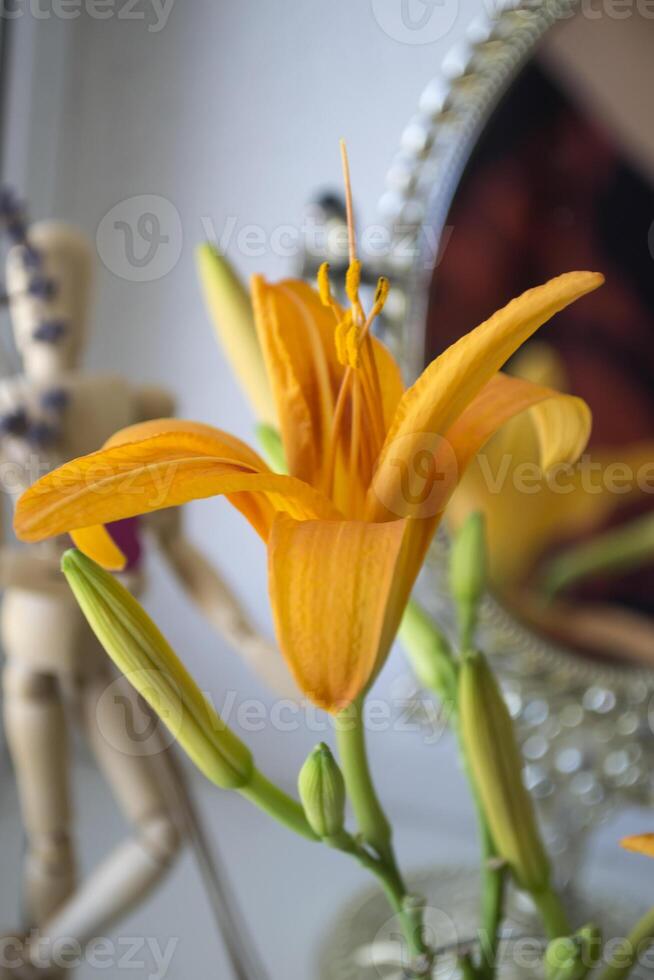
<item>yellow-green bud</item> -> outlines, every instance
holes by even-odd
[[[408,603],[400,626],[399,637],[408,654],[411,664],[419,682],[423,688],[434,693],[443,700],[449,700],[456,697],[457,670],[448,641],[429,616],[413,599]]]
[[[62,569],[81,609],[102,646],[127,679],[162,719],[190,758],[209,780],[224,789],[239,789],[248,785],[254,772],[253,760],[250,751],[227,726],[210,705],[166,640],[136,600],[117,579],[79,551],[72,549],[63,554]]]
[[[495,679],[484,657],[479,653],[468,653],[463,658],[459,673],[459,724],[465,752],[498,855],[505,860],[519,885],[535,895],[548,888],[550,869],[537,824],[532,801],[522,781],[522,759],[516,742],[511,718]]]
[[[232,266],[214,245],[205,243],[197,247],[196,254],[198,272],[206,303],[219,341],[234,373],[260,420],[271,425],[276,425],[278,420],[262,352],[258,341],[251,302],[246,290]]]
[[[263,423],[256,425],[256,432],[258,440],[263,450],[264,455],[270,467],[280,474],[285,474],[288,472],[283,445],[278,429],[270,425]]]
[[[593,925],[587,925],[577,931],[573,936],[554,939],[548,945],[545,956],[546,973],[548,980],[581,980],[600,962],[602,947],[602,939],[600,930]]]
[[[449,575],[451,592],[456,605],[462,644],[464,648],[470,644],[476,623],[479,603],[486,587],[487,573],[487,563],[485,533],[485,518],[481,512],[475,512],[468,517],[453,538],[450,557]]]
[[[328,746],[321,742],[309,755],[300,772],[298,780],[299,793],[307,819],[313,831],[322,839],[334,838],[343,830],[345,814],[346,790],[343,776]]]

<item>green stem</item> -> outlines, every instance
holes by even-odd
[[[371,854],[349,834],[343,831],[338,837],[324,840],[327,844],[356,858],[358,862],[378,879],[384,891],[390,906],[398,917],[412,962],[410,977],[430,977],[433,963],[433,953],[422,940],[422,915],[421,906],[412,906],[401,879],[395,868],[387,866],[383,859]]]
[[[499,933],[503,915],[506,875],[506,867],[499,859],[487,824],[483,812],[479,809],[479,826],[482,855],[482,895],[481,899],[480,972],[489,980],[495,976],[499,944]]]
[[[317,836],[310,827],[301,804],[295,800],[266,778],[260,771],[255,769],[251,780],[249,784],[239,789],[240,794],[280,823],[295,832],[313,841],[318,841]]]
[[[482,863],[481,870],[481,922],[479,935],[480,939],[480,974],[488,980],[494,976],[499,942],[499,929],[503,918],[506,874],[506,866],[498,860],[498,856],[474,779],[468,761],[464,745],[455,721],[462,764],[468,781],[475,808]]]
[[[557,894],[551,887],[541,893],[532,893],[533,900],[537,907],[543,922],[548,940],[551,940],[570,935],[571,929],[567,915]]]
[[[599,980],[622,980],[627,976],[640,957],[654,943],[654,908],[652,908],[639,920],[628,936],[614,949],[610,962],[600,975]]]
[[[349,796],[363,842],[374,850],[375,857],[353,841],[355,857],[379,879],[393,911],[397,914],[412,959],[418,964],[414,971],[415,976],[430,976],[433,954],[422,938],[422,914],[419,908],[411,909],[406,888],[398,867],[392,843],[392,830],[377,796],[371,775],[365,743],[364,702],[361,698],[334,719],[341,766]]]
[[[365,841],[377,851],[391,867],[396,867],[392,843],[392,830],[375,791],[369,766],[365,741],[364,710],[363,699],[359,699],[334,719],[340,760],[349,798],[353,808],[359,830]]]

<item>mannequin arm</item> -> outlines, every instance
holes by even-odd
[[[208,560],[184,535],[180,509],[172,509],[155,512],[146,518],[148,530],[154,534],[160,550],[176,578],[195,604],[220,635],[241,654],[247,665],[277,693],[297,699],[298,693],[276,646],[261,635],[251,621],[236,595]]]

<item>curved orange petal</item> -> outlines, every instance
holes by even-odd
[[[278,641],[298,686],[315,704],[331,712],[340,711],[364,690],[375,674],[387,652],[389,639],[386,623],[393,596],[406,525],[405,521],[374,524],[356,521],[325,522],[319,521],[298,522],[280,514],[274,522],[269,541],[269,577],[271,601]]]
[[[427,441],[443,437],[485,385],[527,338],[552,316],[575,300],[601,285],[603,278],[600,274],[588,272],[573,272],[558,277],[543,285],[527,291],[450,347],[427,368],[415,384],[404,393],[380,455],[374,481],[369,494],[369,510],[374,520],[389,517],[386,501],[395,499],[401,491],[398,485],[400,475],[394,461],[399,445],[403,458],[413,461]]]
[[[22,540],[34,541],[63,532],[109,522],[185,503],[191,500],[225,494],[233,505],[242,512],[262,537],[267,538],[275,513],[280,510],[300,519],[338,519],[341,515],[324,496],[295,478],[274,474],[262,462],[258,470],[241,455],[235,458],[230,436],[221,442],[220,430],[215,430],[210,447],[205,437],[192,430],[177,430],[110,447],[69,462],[43,477],[20,498],[15,513],[15,531]]]
[[[620,846],[625,849],[639,853],[650,857],[654,857],[654,834],[648,833],[649,834],[634,835],[623,838],[620,842]]]
[[[73,530],[69,532],[75,546],[85,554],[106,569],[112,571],[122,571],[126,564],[126,557],[120,549],[104,526],[101,524],[90,527]]]
[[[551,429],[546,432],[543,428],[541,449],[551,466],[574,458],[584,449],[590,430],[590,412],[582,400],[526,381],[498,373],[482,390],[434,448],[427,489],[418,502],[400,495],[393,503],[391,511],[395,518],[415,513],[408,521],[398,578],[400,585],[396,588],[394,619],[408,598],[407,588],[411,588],[423,563],[431,540],[449,500],[466,468],[489,438],[507,421],[524,411],[555,401],[560,410],[549,415]]]
[[[203,423],[167,417],[140,422],[124,428],[113,434],[104,444],[103,448],[115,447],[165,433],[181,432],[195,436],[208,454],[224,452],[226,447],[239,460],[258,469],[266,466],[261,457],[245,443],[230,434]],[[106,569],[118,572],[125,567],[126,558],[103,525],[95,525],[69,532],[71,537],[78,548],[85,554]]]

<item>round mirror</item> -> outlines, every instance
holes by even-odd
[[[499,598],[523,620],[582,654],[620,661],[654,663],[654,517],[654,462],[654,133],[642,95],[654,84],[654,63],[649,55],[654,38],[654,25],[649,21],[590,20],[581,14],[554,27],[508,89],[480,135],[449,208],[438,263],[430,285],[425,350],[428,361],[513,296],[564,271],[583,268],[603,271],[607,281],[601,290],[555,317],[506,367],[509,372],[583,397],[593,411],[593,430],[587,451],[577,465],[544,475],[537,466],[537,432],[530,419],[516,420],[493,440],[472,466],[452,504],[450,519],[456,522],[472,509],[483,509],[487,516],[494,585]]]
[[[603,271],[607,284],[554,318],[505,366],[507,371],[584,398],[595,419],[589,446],[578,464],[546,473],[539,466],[537,420],[527,414],[511,423],[488,444],[467,473],[449,508],[448,521],[456,525],[472,509],[486,512],[491,547],[493,595],[486,608],[484,642],[498,659],[514,714],[520,719],[528,782],[537,795],[566,803],[554,790],[558,782],[585,804],[591,816],[627,793],[648,801],[652,796],[650,705],[654,660],[654,130],[648,103],[654,80],[654,13],[639,5],[549,3],[504,5],[471,26],[467,42],[447,57],[442,75],[427,86],[392,168],[382,206],[391,220],[395,245],[391,273],[406,299],[395,336],[409,373],[414,375],[441,351],[524,290],[571,269]],[[420,596],[442,619],[438,552]]]

